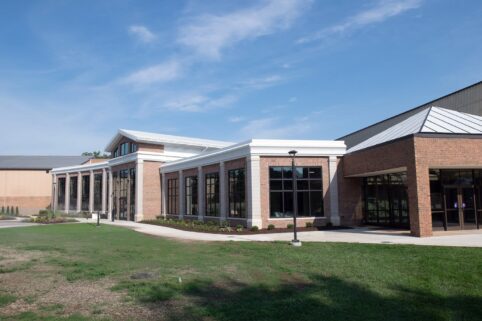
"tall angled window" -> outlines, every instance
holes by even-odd
[[[179,179],[176,178],[172,179],[168,179],[167,182],[167,189],[168,195],[167,206],[168,214],[178,214],[178,204],[179,200],[178,191],[178,180]]]
[[[197,176],[190,176],[185,178],[185,207],[186,215],[197,215],[198,213],[198,181]]]
[[[58,197],[57,200],[57,209],[65,209],[65,196],[66,178],[64,177],[62,177],[58,179],[57,190]]]
[[[81,210],[83,211],[87,211],[89,210],[90,190],[90,175],[83,175],[82,178],[81,193],[82,191],[81,200]]]
[[[70,180],[69,187],[70,193],[69,197],[70,201],[69,208],[70,211],[77,211],[77,195],[78,181],[78,177],[71,177]]]
[[[324,216],[323,203],[322,171],[321,167],[296,167],[297,194],[298,204],[298,216],[304,217],[311,216]],[[274,218],[293,217],[293,180],[291,167],[270,167],[269,171],[270,185],[270,217]]]
[[[136,168],[132,168],[129,170],[130,180],[130,184],[129,188],[130,194],[130,205],[129,203],[130,209],[130,215],[129,220],[133,221],[135,220],[135,216],[136,210],[135,212],[136,204]]]
[[[102,174],[94,174],[94,211],[101,211],[102,209],[102,191],[103,187],[102,185],[103,181],[102,178]]]
[[[219,216],[220,211],[219,196],[219,173],[210,173],[205,175],[205,216]]]
[[[245,169],[241,167],[241,169],[228,170],[228,185],[229,211],[228,213],[229,217],[240,218],[246,218],[245,191],[246,186],[245,183]]]

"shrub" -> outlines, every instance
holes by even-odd
[[[252,226],[250,230],[254,232],[258,231],[259,230],[258,226]]]
[[[49,211],[47,210],[40,210],[38,214],[40,216],[47,216],[49,213]]]
[[[289,229],[293,229],[294,227],[294,225],[292,224],[287,224],[287,228]]]
[[[273,224],[269,224],[267,228],[269,230],[274,230],[275,229],[275,225]]]
[[[326,227],[332,227],[333,226],[332,222],[327,222]]]
[[[244,230],[244,226],[240,224],[239,223],[236,227],[236,231],[238,232],[242,232]]]
[[[306,222],[305,226],[307,227],[305,228],[309,228],[313,227],[313,223],[311,222]]]

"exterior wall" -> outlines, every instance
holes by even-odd
[[[164,151],[164,147],[163,145],[159,145],[142,143],[138,143],[138,150],[141,151],[150,152],[161,153]]]
[[[413,198],[413,204],[410,205],[410,212],[413,206],[417,213],[412,224],[415,225],[415,235],[420,236],[432,236],[432,224],[430,194],[429,169],[448,168],[482,168],[482,137],[466,138],[459,138],[455,136],[449,137],[438,137],[427,135],[419,135],[414,138],[415,156],[415,166],[414,170],[417,174],[416,189],[409,197]],[[411,231],[414,232],[414,227]],[[410,218],[412,221],[412,214]]]
[[[362,224],[363,216],[362,183],[362,178],[345,178],[344,169],[344,161],[342,157],[338,164],[338,185],[340,224],[346,226]]]
[[[291,157],[261,157],[260,165],[261,199],[261,208],[262,228],[266,228],[269,224],[273,224],[277,228],[285,228],[294,221],[292,218],[278,218],[272,219],[269,217],[270,213],[269,194],[269,166],[291,166]],[[300,227],[304,227],[306,222],[311,222],[317,225],[323,225],[327,222],[330,215],[329,182],[329,172],[328,157],[296,157],[296,166],[318,166],[322,168],[323,195],[324,203],[324,217],[312,217],[306,218],[298,217],[298,223]]]
[[[52,188],[52,175],[44,170],[0,170],[0,206],[10,206],[19,207],[20,214],[31,214],[38,213],[39,209],[44,209],[50,206],[51,202]]]
[[[381,145],[345,155],[343,162],[343,171],[345,176],[342,186],[350,186],[350,181],[356,179],[346,177],[355,175],[368,176],[372,173],[380,172],[403,168],[407,171],[407,182],[410,218],[410,228],[413,236],[432,236],[432,225],[430,195],[429,168],[482,168],[482,138],[478,136],[469,137],[432,135],[426,134],[418,134],[386,144]],[[353,195],[341,192],[340,204],[349,204],[357,198],[355,189],[352,189]],[[355,205],[355,215],[358,215],[357,205]],[[361,199],[361,187],[359,191]],[[351,210],[348,205],[347,211]]]
[[[159,170],[162,163],[156,162],[144,161],[143,166],[143,219],[146,220],[154,219],[161,214],[161,179]]]

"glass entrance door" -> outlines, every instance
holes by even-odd
[[[458,188],[454,188],[450,187],[451,188],[445,188],[444,192],[445,204],[445,229],[448,230],[460,229],[459,197]]]
[[[475,229],[479,227],[475,199],[476,196],[474,187],[447,187],[444,189],[445,207],[445,224],[446,230],[471,229]]]

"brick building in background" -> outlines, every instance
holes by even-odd
[[[140,221],[160,216],[184,219],[223,222],[266,228],[270,225],[285,227],[290,223],[293,212],[293,187],[289,151],[297,149],[296,166],[298,205],[301,224],[310,223],[317,225],[357,225],[364,224],[403,228],[410,228],[413,236],[431,236],[433,230],[479,229],[482,214],[482,82],[468,87],[333,141],[317,140],[276,140],[254,139],[236,144],[225,142],[125,130],[119,130],[106,148],[113,158],[100,163],[66,167],[53,169],[53,204],[56,209],[75,212],[82,211],[99,212],[110,218]]]

